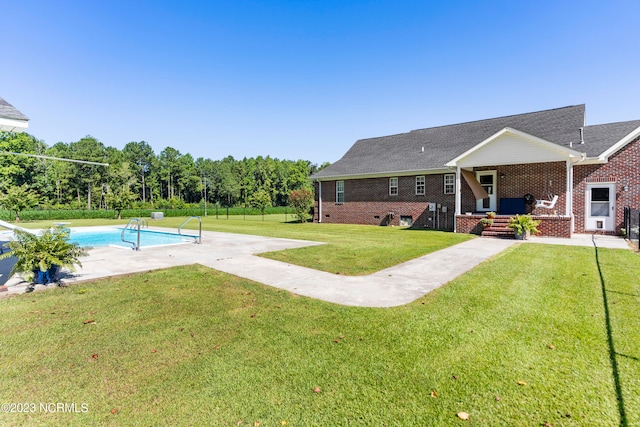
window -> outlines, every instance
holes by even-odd
[[[601,216],[608,217],[610,210],[610,199],[609,188],[605,187],[606,188],[591,188],[591,216]]]
[[[415,189],[416,195],[425,195],[425,177],[423,176],[416,176],[416,185]]]
[[[398,178],[396,177],[389,179],[389,195],[398,195]]]
[[[444,177],[444,194],[455,194],[455,174],[445,174]]]
[[[336,184],[336,203],[344,203],[344,181],[337,181]]]

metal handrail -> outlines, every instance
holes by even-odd
[[[195,218],[199,220],[199,234],[195,242],[195,243],[200,244],[201,244],[202,238],[202,220],[200,216],[192,216],[188,218],[178,227],[178,234],[182,236],[181,231],[182,227],[188,223],[191,220]],[[195,238],[196,236],[189,235],[191,236],[189,237],[193,237]]]
[[[140,226],[141,222],[140,218],[131,218],[129,222],[127,224],[122,231],[121,235],[121,239],[123,242],[132,244],[132,249],[138,251],[140,250]],[[130,227],[134,221],[137,225],[137,243],[131,241],[125,240],[124,234],[126,230],[130,228],[134,231],[134,227]]]

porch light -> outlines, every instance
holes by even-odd
[[[502,180],[503,179],[505,178],[505,174],[504,172],[500,172],[499,176]]]

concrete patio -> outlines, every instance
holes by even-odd
[[[70,284],[114,276],[184,265],[199,264],[298,294],[343,305],[373,307],[388,307],[402,305],[418,299],[432,290],[439,287],[513,245],[535,243],[592,246],[623,249],[629,249],[628,243],[623,239],[611,236],[576,235],[571,239],[547,238],[533,238],[523,243],[513,240],[476,238],[366,276],[343,276],[255,256],[260,253],[321,244],[316,242],[205,231],[200,245],[191,243],[143,248],[139,251],[118,247],[101,247],[90,250],[88,256],[82,258],[83,267],[72,273],[64,273],[63,280],[65,284]],[[6,289],[0,296],[25,292],[29,284],[14,276],[2,288]],[[36,291],[55,287],[55,285],[36,285]]]

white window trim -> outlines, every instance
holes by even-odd
[[[399,181],[397,177],[393,177],[389,178],[389,195],[392,196],[397,196],[399,191]],[[395,189],[395,193],[391,190]],[[391,184],[395,182],[395,185]]]
[[[415,181],[416,185],[415,186],[415,194],[421,196],[426,194],[426,180],[425,176],[416,176]],[[421,179],[421,185],[422,189],[420,193],[418,190],[418,180]]]
[[[344,181],[336,181],[336,196],[335,200],[337,204],[343,204],[344,202]],[[341,201],[339,195],[343,196]],[[342,187],[342,190],[339,190],[339,187]]]
[[[456,181],[455,174],[444,174],[443,177],[443,188],[444,194],[456,194]],[[447,177],[450,177],[451,181],[447,183]],[[447,190],[448,185],[451,189],[451,191],[447,191]]]

